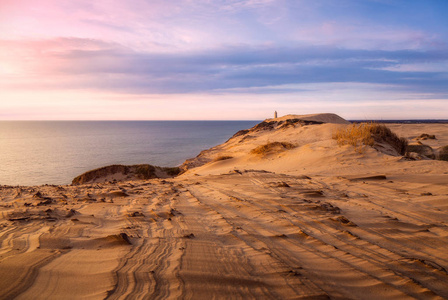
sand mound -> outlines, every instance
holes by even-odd
[[[125,180],[147,179],[158,178],[170,178],[176,176],[179,172],[179,168],[171,168],[159,167],[146,164],[139,165],[134,165],[130,166],[122,165],[113,165],[104,167],[89,171],[73,179],[72,184],[76,185],[88,183],[104,182],[116,180],[120,181]]]
[[[393,172],[402,172],[403,168],[413,169],[418,172],[419,166],[412,164],[406,167],[404,162],[413,158],[405,156],[407,143],[422,134],[415,131],[435,133],[438,138],[424,141],[431,144],[435,152],[442,148],[448,141],[443,133],[444,124],[438,125],[428,130],[421,124],[410,125],[409,130],[406,124],[369,125],[372,129],[370,133],[372,142],[359,144],[354,146],[350,144],[338,144],[335,133],[342,131],[351,131],[352,125],[335,114],[317,114],[304,116],[294,115],[289,115],[274,119],[268,119],[249,129],[239,131],[225,143],[203,151],[197,157],[187,160],[181,167],[184,176],[195,175],[223,174],[237,170],[243,171],[256,169],[279,173],[299,175],[305,174],[314,175],[345,174],[345,175],[362,173],[368,175],[384,174],[384,163]],[[441,163],[434,162],[426,172],[445,168]],[[272,145],[294,145],[294,147],[278,147],[272,151],[268,151]],[[227,159],[218,159],[223,157]]]
[[[295,174],[305,172],[313,174],[342,172],[350,164],[359,165],[359,160],[363,160],[363,165],[368,169],[378,162],[378,157],[382,157],[386,160],[395,160],[405,154],[406,140],[400,138],[384,125],[374,125],[368,134],[373,142],[356,145],[341,143],[336,137],[338,132],[348,132],[349,135],[353,133],[352,127],[356,127],[337,115],[333,114],[314,114],[312,115],[289,115],[278,118],[266,120],[249,129],[239,131],[225,143],[201,152],[198,156],[185,162],[180,168],[185,172],[190,169],[190,173],[203,174],[217,174],[231,171],[236,168],[240,170],[262,168],[269,171]],[[217,159],[226,156],[225,160]],[[286,147],[280,145],[292,145]]]
[[[201,152],[197,157],[186,160],[180,168],[183,172],[206,164],[212,162],[220,161],[218,157],[226,157],[237,158],[249,153],[257,147],[262,148],[270,144],[283,143],[299,145],[331,138],[331,134],[335,128],[334,126],[346,125],[350,123],[342,118],[335,114],[315,114],[311,115],[288,115],[278,118],[266,120],[249,129],[239,131],[225,143]],[[235,159],[226,159],[227,163],[234,163]],[[328,125],[323,127],[316,127],[313,125]],[[303,129],[310,129],[314,129],[306,132]]]

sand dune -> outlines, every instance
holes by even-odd
[[[221,298],[246,299],[448,299],[448,162],[422,159],[413,161],[385,154],[369,147],[359,154],[350,146],[339,147],[331,137],[334,130],[345,125],[341,122],[320,124],[317,118],[288,123],[289,117],[277,120],[272,128],[260,128],[237,135],[224,144],[203,152],[200,156],[189,161],[187,171],[177,178],[89,183],[76,186],[0,187],[0,220],[0,298],[5,299],[143,299],[204,299]],[[411,140],[422,133],[435,134],[440,144],[447,140],[448,124],[421,125],[390,125]],[[252,152],[256,147],[275,142],[290,143],[295,147],[276,148],[261,154]]]
[[[267,121],[284,121],[294,119],[298,119],[306,121],[310,121],[326,123],[343,124],[347,125],[349,122],[337,115],[332,113],[319,113],[319,114],[297,115],[291,114],[280,117],[273,119],[267,119]]]

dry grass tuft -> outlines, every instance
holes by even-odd
[[[357,152],[362,153],[364,150],[364,146],[373,146],[377,143],[386,143],[392,146],[399,154],[404,155],[406,152],[407,144],[407,140],[399,137],[384,125],[373,123],[362,123],[358,124],[353,124],[344,129],[341,129],[334,133],[333,139],[337,140],[338,145],[350,145],[354,146]]]
[[[374,144],[374,140],[371,134],[370,129],[370,124],[364,123],[359,124],[350,124],[347,128],[336,131],[333,135],[333,139],[335,139],[339,146],[346,145],[353,145],[358,152],[362,152],[362,148],[364,145],[373,146]]]
[[[262,155],[266,155],[272,152],[279,152],[295,148],[296,146],[290,143],[286,142],[272,142],[264,145],[259,146],[255,148],[250,152],[253,154]]]

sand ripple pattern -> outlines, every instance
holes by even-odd
[[[448,193],[447,183],[422,183],[411,177],[359,179],[353,178],[292,176],[252,170],[226,174],[161,180],[109,183],[76,186],[0,187],[0,299],[293,299],[448,299],[448,206],[443,199]],[[424,194],[436,185],[438,195]]]

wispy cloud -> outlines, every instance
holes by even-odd
[[[448,52],[401,50],[397,51],[341,49],[329,46],[279,47],[254,46],[250,47],[226,47],[180,53],[139,52],[119,44],[98,40],[70,38],[60,38],[55,40],[21,42],[3,41],[0,45],[10,50],[8,60],[21,67],[14,76],[5,79],[2,83],[3,87],[22,85],[37,89],[72,88],[83,88],[103,90],[113,90],[132,93],[190,93],[239,88],[247,88],[306,83],[339,82],[389,83],[399,85],[406,89],[419,90],[436,89],[441,92],[448,92],[446,69],[435,66],[448,63]],[[425,69],[408,66],[426,66],[434,67]]]
[[[101,0],[95,1],[43,0],[37,5],[30,0],[3,0],[0,9],[0,94],[11,96],[24,90],[32,90],[44,97],[53,91],[83,91],[94,94],[138,95],[147,99],[152,95],[199,95],[214,97],[224,94],[236,97],[240,95],[269,96],[274,101],[287,95],[319,94],[322,98],[325,93],[305,88],[313,85],[323,88],[338,84],[345,84],[362,93],[359,84],[375,86],[383,92],[395,95],[399,92],[411,102],[429,98],[447,99],[448,89],[448,22],[444,13],[448,6],[440,1],[387,1],[317,0],[313,1],[295,0],[197,0],[175,0],[171,1],[151,0],[119,1]],[[392,99],[384,94],[378,101]],[[368,95],[360,95],[359,99],[368,99]]]

